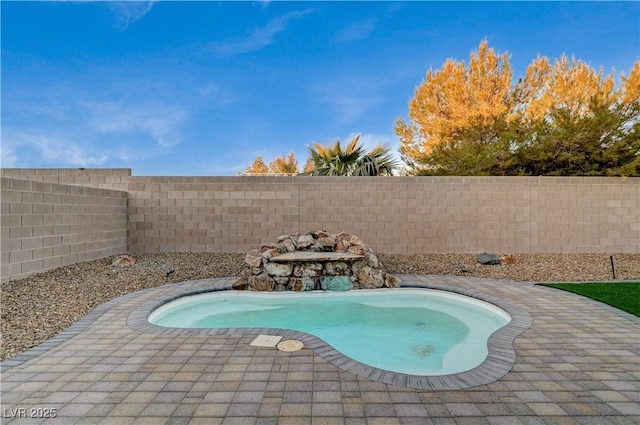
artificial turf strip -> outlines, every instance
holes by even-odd
[[[555,288],[585,296],[623,310],[640,317],[640,282],[611,282],[607,283],[545,283],[541,285]]]

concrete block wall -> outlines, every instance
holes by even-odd
[[[213,251],[242,252],[274,239],[279,235],[321,229],[336,233],[344,231],[359,235],[379,253],[473,253],[487,251],[502,253],[574,253],[583,252],[640,253],[640,179],[525,177],[410,177],[403,178],[317,177],[134,177],[129,186],[129,248],[135,252],[176,251]]]
[[[136,177],[126,169],[110,175],[108,170],[58,170],[21,172],[21,177],[57,182],[62,179],[71,184],[86,185],[129,192],[128,239],[130,252],[210,251],[215,252],[242,252],[274,239],[279,235],[321,229],[336,233],[342,231],[356,233],[379,253],[475,253],[485,251],[500,253],[640,253],[640,178],[560,177],[325,177]]]
[[[127,192],[79,186],[1,177],[1,281],[17,278],[56,267],[100,258],[111,255],[127,252]]]
[[[126,191],[132,175],[131,169],[125,168],[109,168],[101,169],[85,168],[65,169],[33,168],[2,168],[0,171],[2,177],[15,178],[25,180],[63,184],[78,185],[116,190]]]

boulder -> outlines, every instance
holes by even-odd
[[[353,275],[357,275],[362,267],[364,267],[366,263],[365,262],[364,260],[357,260],[359,261],[354,261],[351,266],[351,271]]]
[[[309,262],[301,265],[301,277],[317,277],[323,275],[323,264],[314,262]]]
[[[315,236],[315,238],[331,237],[332,235],[328,232],[324,230],[318,230],[311,233]]]
[[[255,249],[253,249],[248,252],[247,253],[245,257],[245,261],[250,267],[255,268],[261,267],[263,258],[261,252]]]
[[[397,277],[393,275],[387,273],[383,273],[384,277],[384,286],[390,288],[396,288],[400,286],[401,282],[401,280]]]
[[[352,253],[358,255],[364,255],[366,250],[365,249],[364,247],[360,245],[355,245],[357,246],[350,246],[347,251],[347,252]]]
[[[366,263],[369,267],[375,268],[379,268],[380,266],[379,261],[376,255],[371,252],[367,252],[365,255]]]
[[[273,291],[275,285],[275,281],[266,273],[260,273],[262,274],[252,276],[248,278],[248,286],[250,290],[259,291]]]
[[[359,287],[366,289],[374,289],[382,287],[384,284],[384,278],[381,270],[375,269],[369,266],[363,266],[357,275],[357,279]]]
[[[349,241],[351,237],[351,235],[343,232],[343,233],[338,234],[336,237],[336,241],[335,250],[341,252],[347,252],[351,244]]]
[[[358,246],[363,245],[363,244],[360,238],[354,235],[350,235],[349,239],[348,240],[351,245],[356,245]]]
[[[310,234],[306,234],[299,236],[297,240],[297,246],[299,250],[304,250],[304,249],[309,247],[315,243],[315,241],[314,237]]]
[[[293,277],[289,279],[288,288],[293,291],[303,291],[304,289],[303,282],[302,284],[302,279],[297,277]]]
[[[348,264],[344,262],[340,261],[330,261],[325,264],[324,268],[326,276],[327,275],[340,276],[344,275],[348,275],[350,269]]]
[[[316,280],[313,278],[300,278],[294,277],[289,280],[288,286],[290,290],[297,291],[311,291],[315,289],[316,285]]]
[[[499,265],[500,261],[498,257],[495,254],[483,253],[477,257],[477,261],[482,264],[485,265]]]
[[[260,251],[264,253],[266,251],[272,249],[277,249],[277,244],[272,244],[268,243],[270,244],[263,244],[261,247]]]
[[[284,248],[286,252],[293,252],[296,250],[296,246],[294,242],[289,238],[290,239],[286,239],[281,243]]]
[[[322,276],[320,279],[321,288],[325,291],[344,291],[349,290],[353,288],[353,284],[348,276]]]
[[[232,289],[235,290],[246,290],[248,286],[248,280],[246,277],[242,277],[232,284]]]
[[[291,237],[291,235],[282,235],[278,237],[277,236],[276,241],[279,243],[283,242],[284,240],[292,238]]]
[[[323,247],[326,252],[326,250],[333,251],[334,248],[336,244],[336,240],[335,236],[325,236],[318,238],[318,239],[317,243]]]
[[[268,248],[262,252],[262,256],[263,258],[268,260],[271,258],[276,256],[280,254],[277,248],[275,247],[273,248]]]
[[[278,277],[282,277],[291,276],[293,269],[293,265],[286,263],[278,263],[270,262],[265,264],[264,268],[267,273],[272,276]]]

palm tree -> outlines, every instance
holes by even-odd
[[[358,133],[343,150],[339,139],[330,146],[325,146],[315,143],[309,148],[309,159],[315,168],[303,174],[321,176],[377,176],[386,175],[391,176],[398,167],[398,162],[390,153],[390,148],[381,143],[368,152],[365,152],[364,147],[358,144],[360,136]]]

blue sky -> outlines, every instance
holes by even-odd
[[[392,127],[397,117],[407,118],[408,103],[429,68],[438,69],[448,57],[466,61],[483,38],[498,52],[509,52],[515,78],[522,76],[528,64],[539,54],[553,59],[565,54],[581,59],[597,69],[627,73],[640,57],[640,2],[265,2],[31,2],[5,1],[1,3],[2,35],[2,167],[127,167],[136,175],[235,175],[261,154],[266,162],[292,151],[303,166],[309,144],[349,140],[359,132],[367,147],[383,141],[397,150],[398,142]]]

